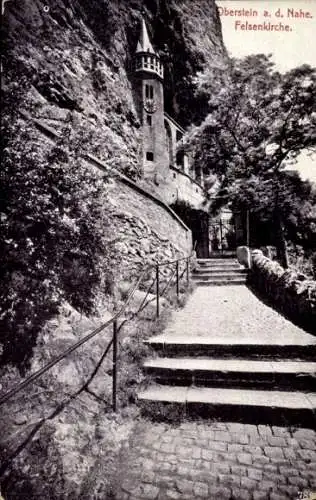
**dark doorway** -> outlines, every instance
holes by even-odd
[[[193,242],[198,258],[209,258],[209,213],[202,210],[195,209],[185,202],[178,201],[171,206],[171,207],[191,230]]]

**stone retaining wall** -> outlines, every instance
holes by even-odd
[[[292,269],[285,270],[275,261],[273,261],[263,255],[262,251],[255,249],[252,253],[252,264],[251,271],[249,275],[249,281],[256,289],[271,301],[273,305],[292,320],[312,333],[316,334],[316,281],[310,280],[304,275]]]
[[[192,251],[192,233],[171,209],[163,204],[160,200],[156,200],[140,190],[127,185],[117,178],[111,185],[108,191],[108,208],[110,219],[110,225],[115,241],[114,264],[120,271],[120,279],[130,279],[134,277],[146,267],[161,262],[170,261],[190,255]],[[161,276],[168,277],[175,266],[161,267]],[[179,268],[181,272],[185,264],[184,261]],[[153,274],[153,269],[149,274]]]

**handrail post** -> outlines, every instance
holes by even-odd
[[[159,306],[160,306],[159,301],[159,292],[160,294],[159,287],[159,265],[157,262],[156,269],[156,317],[158,318],[160,313]]]
[[[187,258],[186,261],[186,274],[187,282],[187,286],[189,286],[190,280],[190,273],[189,258]]]
[[[113,322],[113,367],[112,388],[112,401],[113,411],[116,412],[117,406],[117,339],[118,341],[117,336],[118,329],[117,320],[116,318]]]
[[[179,262],[177,259],[176,264],[176,287],[177,299],[179,299],[180,292],[179,285]]]

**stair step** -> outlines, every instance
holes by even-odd
[[[193,271],[193,275],[212,275],[216,274],[223,275],[228,275],[243,274],[247,274],[249,270],[240,267],[239,265],[238,267],[230,269],[231,268],[223,268],[219,267],[209,268],[204,267],[202,268],[196,269]]]
[[[144,363],[144,371],[150,375],[153,375],[158,383],[164,383],[185,385],[224,386],[244,387],[255,386],[273,387],[278,386],[290,388],[291,391],[298,388],[301,390],[310,390],[315,386],[316,368],[316,362],[290,361],[265,361],[243,360],[220,359],[204,358],[159,358],[149,360]]]
[[[242,278],[238,278],[232,279],[234,278],[220,279],[210,279],[210,278],[206,280],[200,279],[193,279],[194,283],[198,286],[215,286],[236,285],[245,285],[246,281],[246,277]]]
[[[222,420],[250,422],[254,423],[273,422],[275,426],[279,421],[301,425],[315,426],[316,422],[315,418],[316,404],[316,394],[296,392],[241,389],[230,389],[183,387],[177,386],[173,387],[156,385],[151,386],[137,395],[143,411],[159,418],[181,418],[185,415],[202,416],[210,418],[220,417]]]
[[[231,279],[240,278],[246,278],[248,274],[246,270],[236,270],[234,271],[227,271],[223,272],[213,271],[206,271],[195,273],[195,271],[192,275],[192,278],[195,279],[208,279],[208,278],[212,279],[231,278]]]
[[[298,360],[310,360],[312,361],[316,359],[316,345],[307,341],[300,342],[295,339],[295,343],[287,343],[277,339],[273,344],[256,341],[252,338],[245,337],[242,342],[232,342],[231,338],[226,339],[222,338],[217,340],[213,338],[191,336],[185,335],[166,335],[162,334],[147,339],[144,343],[158,352],[168,356],[182,357],[185,356],[208,356],[216,358],[229,358],[233,357],[247,359],[255,359],[259,358],[261,360],[275,358]]]
[[[223,267],[230,266],[238,266],[240,265],[237,259],[224,259],[216,258],[218,259],[213,259],[197,260],[198,266],[202,267],[223,266]]]

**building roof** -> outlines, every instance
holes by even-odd
[[[145,20],[142,17],[141,29],[140,38],[137,45],[136,53],[145,52],[151,53],[152,54],[157,55],[157,54],[154,49],[150,40]]]

